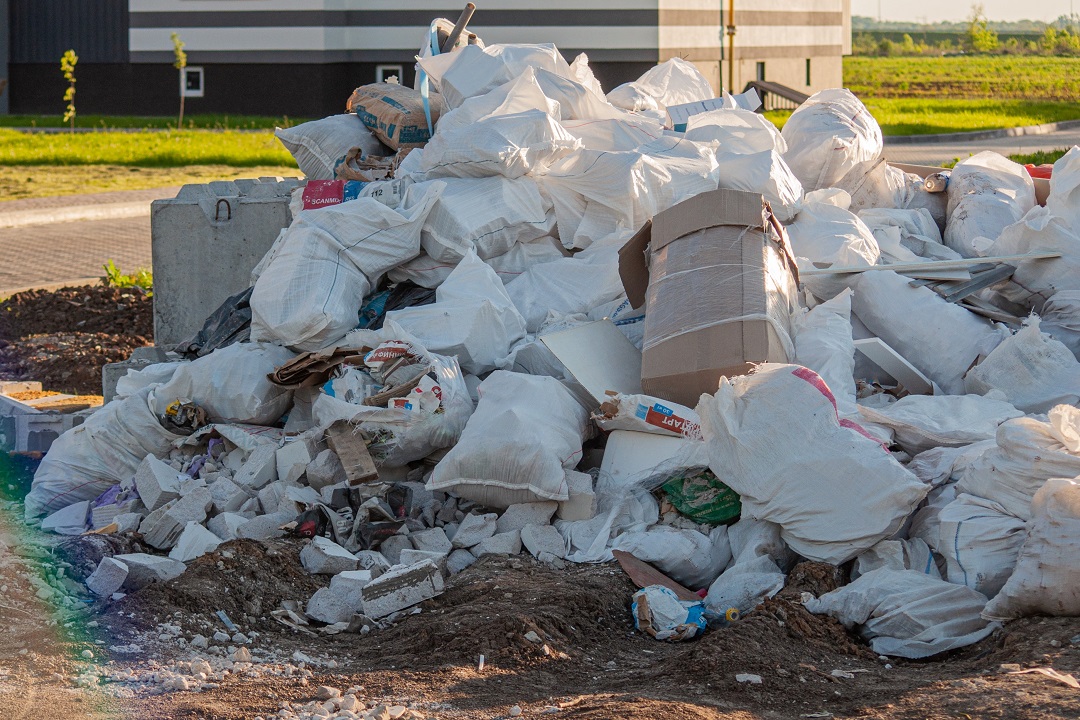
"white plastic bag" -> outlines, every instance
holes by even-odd
[[[851,574],[852,581],[865,573],[884,567],[899,571],[913,570],[937,579],[941,579],[941,574],[928,544],[920,538],[905,540],[883,540],[856,558]]]
[[[839,413],[845,417],[856,412],[855,401],[856,385],[854,377],[855,359],[855,349],[850,318],[851,310],[851,290],[845,290],[838,295],[796,318],[796,363],[814,371],[825,381],[836,399]]]
[[[1056,292],[1043,306],[1041,314],[1041,330],[1066,346],[1076,356],[1080,357],[1080,291],[1062,290]]]
[[[866,420],[892,429],[895,434],[895,442],[913,456],[935,447],[959,447],[983,440],[993,439],[1000,424],[1013,418],[1022,417],[1023,413],[999,397],[983,397],[978,395],[942,396],[909,395],[883,409],[875,409],[860,405],[859,411]]]
[[[771,149],[757,153],[745,154],[739,153],[717,152],[716,158],[720,169],[718,187],[758,193],[763,195],[770,204],[777,218],[785,223],[797,215],[802,207],[803,195],[802,186],[788,167],[779,152]]]
[[[783,539],[795,551],[809,559],[840,564],[896,532],[930,489],[896,462],[888,451],[856,424],[838,419],[834,399],[819,375],[803,367],[779,364],[760,366],[753,375],[723,379],[715,396],[703,396],[698,407],[712,471],[742,497],[742,516],[763,519],[781,525]]]
[[[566,559],[572,562],[607,562],[613,558],[609,545],[612,539],[625,533],[642,532],[659,521],[659,510],[657,501],[649,491],[637,486],[626,486],[601,473],[596,482],[597,513],[592,519],[576,521],[556,520],[554,524],[566,541],[569,551]]]
[[[817,93],[801,105],[785,123],[782,134],[789,147],[784,157],[806,192],[835,186],[857,163],[878,159],[883,149],[883,139],[880,127],[866,108],[850,91],[843,89],[829,89]]]
[[[358,324],[359,309],[372,284],[386,271],[418,255],[422,224],[446,185],[433,182],[420,196],[409,187],[400,210],[393,209],[372,198],[362,198],[321,209],[301,212],[287,231],[282,243],[255,284],[250,303],[252,311],[251,340],[277,341],[299,351],[319,349],[341,338]]]
[[[178,368],[185,362],[166,362],[149,365],[137,370],[135,369],[128,370],[126,374],[117,380],[115,398],[122,398],[136,393],[142,389],[151,385],[168,382],[173,376]]]
[[[564,470],[573,468],[581,458],[581,445],[588,420],[587,413],[570,392],[555,378],[495,370],[479,386],[480,401],[456,444],[436,466],[427,484],[428,489],[453,493],[491,507],[502,508],[516,503],[568,499]]]
[[[967,494],[960,494],[954,501],[944,507],[939,514],[939,542],[934,546],[947,561],[947,580],[953,583],[967,585],[991,599],[997,594],[1013,571],[1021,545],[1026,537],[1025,521],[1007,513],[1000,504]]]
[[[319,120],[307,122],[290,128],[275,128],[275,135],[293,156],[301,170],[308,180],[335,180],[335,169],[352,147],[359,147],[364,157],[392,155],[393,151],[382,144],[355,113],[330,116]]]
[[[549,44],[494,44],[482,48],[474,45],[466,46],[455,52],[419,58],[419,65],[427,73],[438,89],[448,107],[452,109],[461,106],[467,98],[483,95],[525,73],[529,67],[542,68],[564,77],[571,77],[570,67],[554,45]]]
[[[589,59],[586,53],[579,53],[570,64],[570,77],[587,88],[600,97],[606,96],[601,85],[597,79],[589,64]]]
[[[958,163],[952,170],[948,186],[948,216],[944,237],[945,244],[965,257],[978,257],[992,254],[991,246],[1005,228],[1019,221],[1036,205],[1033,180],[1024,167],[995,152],[985,151]]]
[[[1038,311],[1043,309],[1046,302],[1062,291],[1080,292],[1080,229],[1069,226],[1066,220],[1051,213],[1048,208],[1035,207],[1014,224],[1004,228],[989,250],[991,255],[1015,255],[1042,252],[1060,252],[1060,258],[1015,261],[1011,263],[1017,268],[1009,283],[994,289],[1009,301],[1023,304]]]
[[[867,328],[949,394],[965,393],[963,377],[978,359],[987,355],[1000,343],[1007,331],[995,328],[989,322],[946,300],[927,287],[912,287],[908,278],[889,271],[862,272],[853,285],[852,311]]]
[[[1028,413],[1044,413],[1059,404],[1075,405],[1080,402],[1080,363],[1068,348],[1041,331],[1038,319],[1033,319],[1015,335],[1006,339],[978,365],[968,372],[965,378],[965,387],[969,393],[984,394],[994,390],[1000,391],[1018,409]]]
[[[566,254],[556,237],[546,236],[529,242],[515,244],[505,253],[485,260],[505,285],[523,274],[535,265],[565,258]],[[388,272],[388,278],[394,282],[410,281],[425,288],[434,289],[444,282],[459,262],[439,262],[422,252],[418,257]]]
[[[785,582],[785,575],[768,555],[764,555],[738,562],[727,569],[710,585],[705,601],[707,609],[720,615],[726,614],[729,609],[734,608],[741,613],[748,612],[781,590]]]
[[[1080,485],[1069,479],[1049,479],[1036,494],[1032,502],[1032,520],[1027,537],[1020,550],[1015,569],[1000,592],[985,608],[983,617],[1004,620],[1027,615],[1080,616],[1080,596],[1077,592],[1080,568]]]
[[[635,81],[618,86],[608,93],[607,99],[612,105],[631,111],[657,110],[666,111],[667,106],[703,101],[715,97],[714,91],[708,81],[692,63],[680,58],[672,58],[651,68]]]
[[[436,125],[436,136],[469,127],[479,121],[490,117],[515,114],[531,110],[542,110],[557,120],[561,114],[558,104],[546,96],[537,81],[535,68],[529,67],[519,75],[508,82],[484,94],[466,99],[461,105],[440,117]]]
[[[652,564],[677,582],[691,589],[706,588],[720,575],[731,559],[726,526],[718,526],[707,535],[694,530],[657,525],[644,532],[625,533],[615,538],[611,548],[631,553],[638,559]]]
[[[787,151],[787,144],[780,132],[773,124],[761,114],[736,108],[714,110],[693,115],[688,119],[685,132],[685,138],[698,142],[720,142],[719,151],[723,153],[750,154],[772,151],[782,154]]]
[[[910,658],[922,658],[975,643],[990,635],[999,625],[981,619],[980,614],[986,603],[986,597],[969,588],[944,581],[914,570],[899,570],[883,567],[862,575],[850,584],[803,604],[812,613],[830,615],[849,628],[859,626],[859,633],[870,642],[874,653]]]
[[[528,332],[536,332],[545,321],[550,310],[565,314],[586,312],[592,308],[615,299],[625,293],[618,269],[618,244],[592,247],[572,257],[566,257],[533,266],[506,285],[506,291],[525,320]]]
[[[960,255],[943,244],[941,234],[937,224],[926,208],[908,209],[889,209],[869,208],[857,212],[860,218],[874,234],[886,262],[902,262],[928,260],[950,260],[959,259]]]
[[[875,236],[858,217],[849,211],[830,202],[818,202],[814,195],[807,197],[793,223],[787,226],[792,252],[800,269],[839,267],[863,267],[877,264],[881,255]],[[825,299],[834,297],[855,281],[857,277],[849,274],[806,277],[802,282],[816,297]]]
[[[566,120],[561,123],[568,133],[581,141],[585,149],[596,151],[632,151],[644,144],[663,136],[663,128],[657,123],[638,116],[628,115],[620,119],[596,120]]]
[[[397,323],[433,353],[457,356],[463,370],[478,375],[495,369],[508,354],[511,347],[526,334],[525,322],[495,272],[470,250],[436,291],[436,303],[387,312],[385,321]]]
[[[1062,218],[1073,230],[1080,231],[1080,147],[1075,146],[1055,162],[1049,183],[1050,191],[1046,201],[1046,207],[1050,214]]]

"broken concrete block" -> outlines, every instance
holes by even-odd
[[[87,520],[90,510],[90,501],[80,501],[52,513],[42,521],[41,529],[61,534],[70,535],[81,534],[86,528]]]
[[[426,551],[447,555],[453,548],[451,543],[446,534],[442,528],[432,528],[432,529],[411,533],[409,537],[412,543],[413,548],[417,550]]]
[[[223,542],[218,536],[197,522],[188,522],[169,554],[170,558],[184,562],[189,562],[217,548]]]
[[[240,447],[236,447],[231,451],[226,453],[221,464],[234,474],[242,468],[246,459],[247,451]]]
[[[379,551],[367,550],[363,550],[356,553],[359,569],[371,571],[373,578],[377,577],[390,568],[391,564],[387,558]]]
[[[452,536],[452,544],[454,548],[469,548],[494,535],[496,531],[498,515],[494,512],[482,515],[467,515],[462,521],[456,531]]]
[[[521,531],[516,529],[503,533],[499,533],[482,541],[470,550],[478,558],[488,555],[515,555],[521,552]]]
[[[261,505],[257,497],[253,497],[240,506],[239,512],[243,514],[250,514],[253,518],[261,513]]]
[[[461,572],[476,562],[477,558],[472,553],[467,550],[461,549],[456,549],[446,558],[446,563],[447,571],[451,574],[456,574]]]
[[[440,509],[436,515],[436,519],[444,523],[452,523],[455,519],[457,508],[457,503],[455,498],[447,498],[441,505]]]
[[[568,491],[568,499],[558,503],[557,518],[568,521],[587,520],[592,519],[596,513],[596,498],[593,486],[593,479],[590,474],[570,470],[564,473]]]
[[[107,597],[120,590],[128,576],[128,566],[123,562],[111,557],[105,557],[100,562],[95,570],[85,581],[87,588],[96,595],[103,597]]]
[[[398,534],[385,539],[379,547],[379,550],[388,561],[393,565],[398,564],[401,551],[405,549],[413,549],[412,543],[407,536]]]
[[[550,524],[550,520],[559,505],[555,500],[538,502],[510,505],[497,522],[497,533],[504,533],[514,530],[520,530],[527,525],[533,525]]]
[[[121,534],[136,531],[145,515],[136,511],[131,513],[122,513],[115,516],[112,521],[118,526],[116,532]]]
[[[276,450],[276,463],[278,479],[290,483],[298,481],[317,454],[316,443],[311,436],[300,435],[293,438],[286,438],[284,445]]]
[[[414,605],[441,594],[444,589],[444,581],[436,563],[427,560],[413,565],[394,568],[368,583],[363,589],[363,613],[371,618],[377,619]]]
[[[283,499],[282,503],[290,503],[308,506],[324,501],[319,492],[310,487],[296,485],[298,486],[284,486]],[[289,509],[296,511],[297,508],[289,505]],[[282,512],[287,508],[283,507]]]
[[[233,540],[237,538],[237,531],[240,526],[248,522],[250,519],[238,513],[229,512],[225,512],[210,519],[205,527],[223,541]]]
[[[209,488],[198,488],[187,496],[171,502],[149,515],[140,526],[144,541],[154,547],[163,550],[171,548],[176,542],[188,522],[203,523],[212,504],[212,496]]]
[[[295,515],[288,513],[274,513],[256,517],[241,525],[237,529],[236,534],[238,539],[266,540],[285,536],[285,531],[279,528],[295,519]]]
[[[140,498],[149,511],[153,512],[167,503],[180,497],[180,482],[177,471],[166,463],[151,455],[147,455],[137,469],[134,480]]]
[[[374,579],[373,573],[369,570],[355,570],[351,571],[344,571],[332,577],[329,588],[348,603],[354,612],[361,612],[363,605],[362,589]]]
[[[521,541],[524,546],[534,557],[538,557],[543,553],[548,553],[560,559],[565,557],[566,553],[565,541],[557,529],[550,525],[527,525],[521,531]]]
[[[344,467],[336,453],[329,449],[324,449],[318,453],[312,461],[307,465],[306,474],[308,485],[318,491],[324,487],[346,482],[347,478]]]
[[[320,574],[335,575],[341,572],[357,569],[358,559],[343,547],[325,537],[316,537],[300,551],[300,559],[304,568],[311,574]]]
[[[228,478],[220,477],[209,486],[211,492],[213,508],[216,513],[236,512],[251,496],[249,490]]]
[[[183,474],[178,474],[179,488],[179,496],[184,497],[196,489],[208,486],[208,482],[202,477],[189,477]]]
[[[401,552],[399,565],[412,565],[425,560],[430,560],[438,565],[441,571],[446,570],[445,561],[447,557],[447,553],[442,553],[429,551],[410,549],[405,549]]]
[[[324,587],[316,591],[309,600],[305,608],[308,617],[319,622],[330,624],[341,622],[348,622],[351,618],[355,611],[346,598],[329,587]]]
[[[240,486],[248,488],[252,491],[256,491],[277,479],[276,448],[273,444],[263,444],[255,448],[241,468],[233,477],[233,481]]]
[[[296,508],[290,505],[282,508],[282,504],[286,501],[284,484],[279,481],[270,484],[261,489],[258,494],[259,501],[264,513],[291,512],[296,515]]]
[[[187,569],[184,563],[167,557],[142,553],[115,555],[113,559],[126,565],[128,569],[128,574],[123,586],[128,591],[136,591],[155,581],[164,582],[179,576]]]

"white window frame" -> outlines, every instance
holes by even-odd
[[[375,82],[385,82],[385,79],[391,76],[397,76],[399,83],[402,82],[403,70],[403,65],[399,64],[380,64],[376,66],[375,78]]]
[[[205,75],[203,67],[199,66],[191,66],[184,68],[180,74],[180,89],[182,97],[195,97],[199,98],[204,97],[205,85]],[[198,74],[200,81],[198,90],[191,90],[187,88],[186,80],[189,73]]]

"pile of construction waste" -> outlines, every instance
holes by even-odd
[[[294,193],[294,219],[253,273],[251,293],[216,314],[192,360],[152,364],[121,378],[116,398],[52,444],[26,500],[26,516],[59,533],[135,533],[159,552],[104,559],[86,585],[104,599],[183,573],[185,565],[232,538],[309,537],[300,559],[310,572],[333,577],[306,605],[280,609],[288,622],[368,629],[441,592],[447,578],[485,556],[527,552],[546,563],[610,561],[617,550],[662,572],[634,598],[638,625],[661,639],[684,639],[751,609],[778,591],[799,558],[844,566],[851,583],[804,604],[854,627],[882,654],[921,658],[983,639],[1003,620],[1037,613],[1080,614],[1080,408],[1080,148],[1060,159],[1048,184],[998,154],[977,154],[943,174],[907,172],[884,161],[881,129],[858,99],[841,88],[817,93],[780,130],[758,114],[755,94],[717,97],[693,64],[674,58],[605,94],[583,55],[568,63],[553,45],[490,45],[473,37],[442,54],[425,45],[415,89],[392,83],[363,86],[349,100],[350,112],[278,132],[309,180]]]

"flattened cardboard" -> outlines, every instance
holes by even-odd
[[[551,351],[589,395],[588,408],[594,409],[607,400],[607,390],[627,394],[640,394],[642,390],[641,383],[641,353],[610,320],[600,320],[543,336],[539,339]]]

